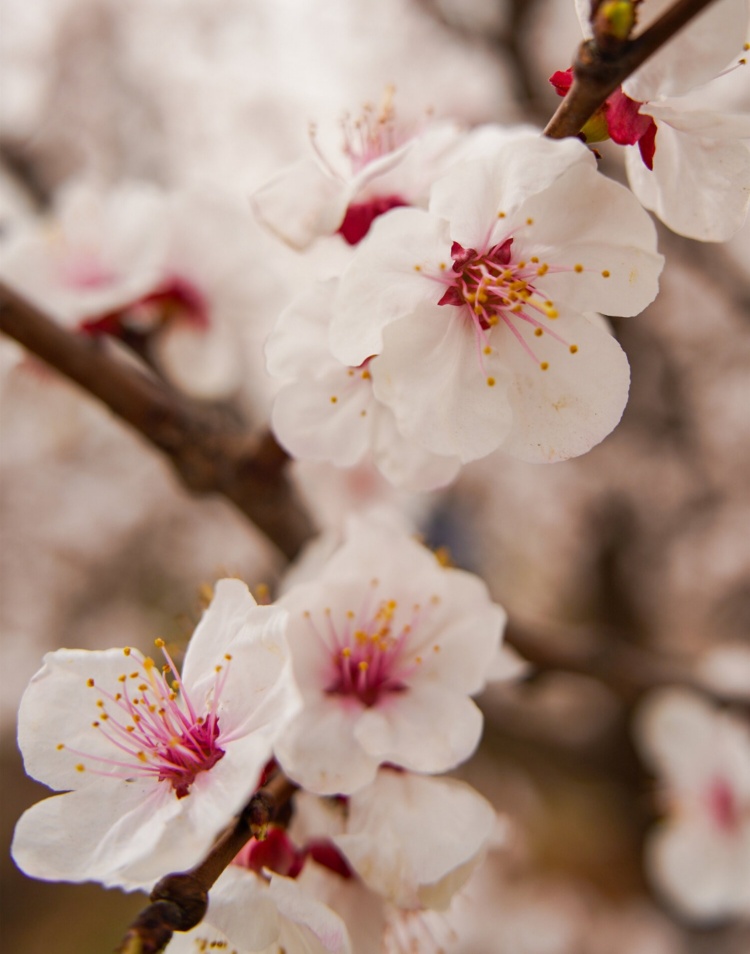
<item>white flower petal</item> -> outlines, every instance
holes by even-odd
[[[425,894],[421,889],[438,883],[450,873],[477,855],[488,842],[495,820],[494,809],[467,784],[451,779],[435,779],[384,770],[380,772],[373,783],[350,799],[346,833],[334,837],[334,841],[360,876],[370,888],[402,907],[421,907]],[[442,906],[448,899],[436,898]]]
[[[314,159],[304,159],[283,170],[250,198],[251,205],[259,221],[292,247],[304,250],[317,236],[334,234],[342,223],[351,194],[350,185],[325,173]]]
[[[550,265],[550,271],[539,280],[539,290],[557,305],[563,304],[582,312],[597,311],[607,314],[625,316],[639,314],[655,297],[664,260],[656,251],[656,232],[652,222],[627,189],[603,176],[587,165],[577,163],[547,191],[528,200],[519,213],[519,217],[531,219],[532,223],[518,238],[519,253],[528,259],[534,254]],[[557,272],[554,266],[563,266],[567,271]],[[583,266],[581,272],[575,270],[575,265]]]
[[[341,697],[330,696],[315,704],[310,704],[286,727],[275,747],[276,756],[284,771],[307,790],[320,795],[349,794],[366,785],[375,777],[378,762],[361,747],[354,734],[361,706]]]
[[[498,225],[498,213],[502,212],[509,218],[529,197],[543,192],[572,166],[580,163],[595,169],[595,161],[589,150],[576,138],[553,140],[537,134],[513,137],[485,159],[458,164],[434,184],[431,194],[429,212],[449,221],[451,238],[466,248],[484,249]]]
[[[462,463],[458,458],[433,454],[405,437],[398,431],[394,414],[385,404],[379,404],[372,450],[374,461],[377,467],[390,483],[413,492],[421,492],[435,489],[449,484],[458,474]]]
[[[268,884],[255,873],[231,864],[223,873],[209,894],[209,906],[206,916],[207,924],[218,929],[232,945],[241,951],[254,952],[263,951],[278,941],[281,920],[277,906],[270,894]]]
[[[507,329],[499,329],[506,340],[505,349],[515,372],[507,392],[513,415],[512,427],[500,449],[514,457],[531,462],[548,462],[564,460],[587,452],[611,432],[620,420],[627,401],[630,377],[628,360],[617,341],[606,331],[582,315],[562,311],[551,327],[578,350],[574,353],[547,334],[538,338],[527,332],[528,339],[538,358],[549,365],[544,371],[514,344]]]
[[[354,736],[371,758],[378,763],[388,762],[417,772],[435,773],[448,771],[468,759],[475,750],[481,736],[483,721],[481,712],[471,699],[446,687],[418,685],[394,694],[383,704],[369,708],[362,713],[354,728]]]
[[[346,927],[342,919],[325,905],[308,896],[299,884],[294,880],[276,875],[271,878],[269,893],[283,918],[280,938],[284,950],[291,954],[299,950],[300,954],[349,954],[351,947]],[[298,946],[294,946],[295,940]]]
[[[440,306],[429,304],[414,309],[410,315],[388,328],[384,336],[385,346],[382,354],[371,363],[375,396],[393,409],[400,432],[434,453],[446,456],[455,456],[465,462],[487,455],[502,442],[511,427],[511,412],[507,397],[510,376],[494,355],[482,357],[473,326],[466,310],[450,305]]]
[[[635,194],[643,205],[656,213],[668,227],[679,234],[702,241],[723,241],[731,237],[741,226],[745,219],[750,201],[750,149],[746,143],[731,139],[709,138],[678,129],[665,121],[658,124],[653,171],[647,170],[636,148],[627,148],[626,155],[628,178]]]
[[[266,364],[269,374],[282,379],[319,378],[341,367],[341,363],[336,360],[330,352],[327,344],[328,332],[338,280],[334,279],[314,283],[303,295],[297,298],[281,313],[265,347]]]
[[[351,263],[342,275],[335,303],[330,332],[331,351],[344,364],[355,367],[382,350],[382,332],[387,325],[412,311],[420,302],[440,300],[442,292],[441,286],[426,276],[439,273],[440,263],[450,262],[450,241],[446,223],[419,209],[395,209],[375,221],[368,235],[358,247]]]

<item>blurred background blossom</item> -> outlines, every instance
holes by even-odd
[[[487,719],[483,749],[461,772],[508,818],[509,830],[444,920],[430,929],[450,951],[475,954],[742,954],[750,947],[748,920],[692,918],[666,898],[644,862],[643,847],[662,813],[662,784],[635,751],[631,718],[650,688],[677,682],[702,687],[747,720],[750,693],[750,378],[750,226],[724,246],[702,246],[659,229],[661,251],[668,257],[659,298],[644,314],[613,326],[633,368],[630,401],[619,429],[585,457],[551,467],[536,467],[496,455],[470,465],[450,489],[413,504],[429,544],[448,547],[454,561],[479,573],[510,614],[510,630],[538,664],[525,682],[488,689],[481,700]],[[486,122],[545,121],[557,104],[547,77],[571,58],[581,34],[571,0],[131,0],[1,0],[3,93],[0,109],[0,257],[51,214],[64,187],[73,181],[109,188],[135,178],[174,193],[190,189],[221,191],[243,216],[257,273],[235,323],[246,371],[235,398],[255,427],[264,426],[276,385],[263,373],[262,343],[303,280],[335,267],[318,248],[297,256],[262,233],[250,214],[248,194],[307,151],[309,123],[317,123],[321,145],[338,140],[337,120],[395,84],[397,110],[407,121],[420,122],[428,112],[469,126]],[[189,498],[158,456],[81,393],[4,340],[0,344],[2,675],[0,750],[5,780],[2,831],[6,845],[18,814],[42,793],[22,772],[15,746],[14,714],[22,690],[45,651],[63,646],[147,645],[156,635],[182,646],[200,613],[202,587],[229,573],[255,585],[274,582],[281,568],[277,553],[227,503]],[[113,947],[142,898],[27,880],[5,859],[1,871],[6,947],[31,954],[91,954]],[[319,525],[330,528],[344,498],[356,510],[366,498],[394,498],[369,472],[332,473],[322,465],[296,465]],[[723,79],[727,109],[750,107],[746,70]],[[604,144],[602,169],[624,182],[621,154]]]

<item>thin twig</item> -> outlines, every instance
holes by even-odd
[[[573,69],[573,84],[545,129],[544,134],[551,138],[559,139],[576,135],[615,89],[691,20],[715,0],[678,0],[662,16],[635,39],[627,39],[612,45],[606,52],[592,39],[581,44]]]
[[[205,915],[208,905],[208,892],[231,862],[251,838],[263,839],[268,826],[288,802],[297,786],[279,772],[265,787],[256,792],[233,824],[221,835],[204,861],[189,872],[170,874],[157,883],[150,896],[151,902],[134,920],[115,954],[157,954],[164,949],[175,931],[187,931],[198,925]]]
[[[167,456],[185,485],[196,494],[222,493],[270,538],[288,559],[294,557],[313,532],[309,518],[294,497],[284,471],[289,458],[269,433],[253,436],[224,408],[207,405],[180,394],[155,378],[118,358],[102,341],[68,331],[47,317],[40,309],[0,282],[0,330],[91,394]]]

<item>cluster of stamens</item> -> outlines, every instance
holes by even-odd
[[[217,665],[213,688],[206,698],[202,712],[194,705],[162,640],[155,642],[163,653],[167,663],[160,669],[152,659],[126,647],[122,652],[133,664],[133,670],[118,676],[119,689],[114,693],[97,684],[93,678],[87,679],[87,686],[97,692],[97,716],[91,727],[105,736],[119,755],[110,759],[73,749],[61,742],[57,748],[87,760],[76,765],[79,772],[93,770],[96,774],[125,779],[148,778],[171,784],[177,798],[186,797],[197,775],[212,768],[226,754],[219,744],[220,733],[218,712],[219,700],[232,656],[225,654],[226,665]],[[87,762],[95,762],[99,767],[90,770]]]
[[[540,261],[539,256],[531,256],[528,261],[512,259],[513,237],[508,237],[482,253],[453,241],[451,252],[453,263],[449,273],[447,263],[440,263],[440,274],[436,279],[447,288],[437,304],[465,306],[471,317],[475,330],[480,354],[480,365],[484,368],[483,357],[492,353],[489,335],[492,328],[502,322],[506,325],[526,353],[545,371],[549,368],[548,362],[538,360],[532,348],[521,333],[520,326],[524,324],[531,326],[536,337],[546,334],[575,354],[579,347],[567,341],[549,327],[549,321],[559,317],[553,301],[539,292],[536,283],[548,273],[570,270]],[[579,274],[584,271],[583,266],[575,265],[572,270]],[[492,377],[487,377],[487,384],[492,387],[495,382]],[[602,272],[603,277],[609,277],[609,272]]]
[[[395,599],[373,600],[379,583],[373,579],[371,589],[358,612],[349,609],[340,621],[334,619],[330,607],[324,610],[324,624],[321,628],[315,624],[310,613],[305,611],[304,616],[323,646],[331,665],[324,689],[327,694],[354,698],[367,707],[374,706],[384,695],[407,690],[412,676],[423,663],[424,641],[417,634],[417,629],[424,620],[426,608],[417,603],[402,609]],[[432,596],[430,603],[439,602],[439,597]],[[439,645],[434,644],[431,651],[439,652]]]

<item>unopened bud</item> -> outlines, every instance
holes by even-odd
[[[636,10],[637,0],[604,0],[597,8],[593,18],[592,25],[597,43],[601,46],[603,41],[611,40],[624,41],[628,39],[636,21]]]

